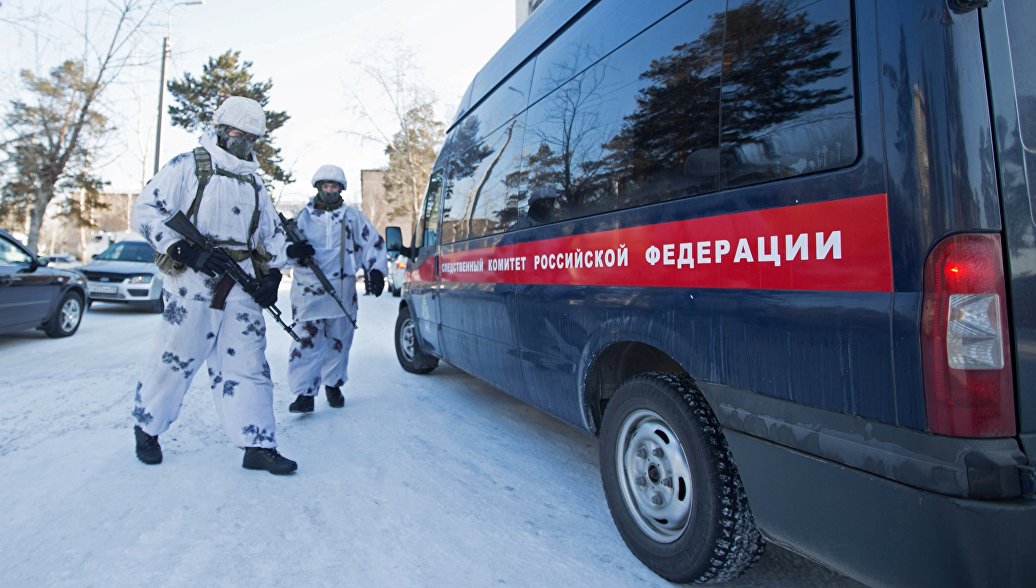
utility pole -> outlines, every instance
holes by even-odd
[[[157,174],[160,167],[160,153],[163,113],[163,102],[165,90],[166,68],[166,63],[169,52],[169,37],[167,34],[163,39],[162,50],[157,114],[156,137],[154,164],[153,174]]]
[[[171,17],[173,9],[179,6],[183,6],[200,5],[204,4],[204,0],[191,0],[185,1],[177,2],[170,6],[167,19],[167,29],[166,34],[163,38],[160,75],[160,81],[158,99],[155,152],[153,173],[157,174],[160,168],[161,160],[161,138],[163,115],[163,105],[165,89],[166,71],[166,62],[171,53],[170,38],[169,34]]]

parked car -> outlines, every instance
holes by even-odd
[[[83,264],[76,257],[69,253],[54,253],[46,256],[49,262],[46,266],[53,268],[58,269],[75,270]]]
[[[408,258],[401,254],[390,257],[387,278],[387,284],[389,292],[395,297],[400,297],[405,279],[405,275]]]
[[[38,257],[7,232],[0,230],[0,333],[7,333],[34,328],[42,329],[48,336],[53,338],[70,336],[76,332],[81,322],[83,311],[88,301],[87,283],[84,277],[76,272],[47,267],[49,260],[45,257]]]
[[[154,250],[147,242],[140,240],[124,240],[114,243],[77,270],[85,275],[89,283],[90,298],[92,302],[110,302],[135,306],[157,313],[164,311],[161,274],[154,262]]]

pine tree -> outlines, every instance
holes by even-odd
[[[281,167],[283,160],[279,148],[274,146],[273,132],[282,127],[290,117],[285,111],[269,110],[268,105],[273,84],[271,80],[255,82],[251,73],[252,61],[242,61],[238,51],[229,50],[223,54],[208,61],[199,77],[186,73],[181,80],[168,81],[168,88],[175,101],[168,109],[172,123],[189,131],[195,131],[209,127],[216,109],[228,97],[234,95],[252,98],[262,105],[266,114],[267,135],[256,144],[254,149],[260,164],[260,170],[267,184],[271,181],[290,183],[294,181],[292,175]]]

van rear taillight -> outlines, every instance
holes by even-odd
[[[952,236],[940,242],[928,257],[925,267],[922,318],[922,344],[926,405],[929,429],[934,433],[963,437],[1000,437],[1016,435],[1016,420],[1001,244],[999,236],[991,234],[969,234]]]

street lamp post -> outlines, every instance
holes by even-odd
[[[165,90],[166,70],[166,62],[171,50],[169,32],[170,27],[167,19],[167,29],[166,34],[163,38],[158,99],[155,152],[154,161],[154,169],[153,173],[157,174],[160,168],[161,157],[160,155],[163,114],[163,103]],[[192,0],[179,2],[170,6],[168,16],[171,20],[172,10],[178,6],[200,5],[204,4],[204,0]]]

